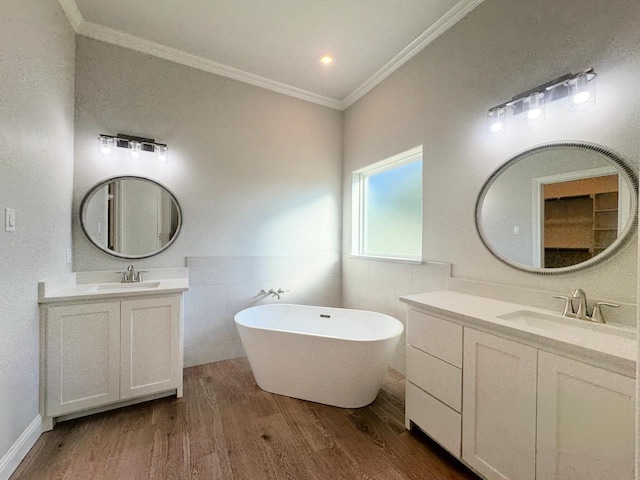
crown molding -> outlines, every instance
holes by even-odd
[[[78,34],[108,43],[126,48],[201,70],[236,80],[313,103],[339,110],[343,109],[340,101],[301,89],[257,75],[253,74],[195,55],[135,36],[115,29],[91,22],[83,21],[78,30]]]
[[[77,33],[80,26],[84,20],[75,0],[59,0],[59,3],[63,9],[74,31]]]
[[[396,55],[379,70],[342,100],[342,108],[346,109],[371,90],[417,54],[424,48],[431,43],[480,4],[484,0],[463,0],[458,3],[400,52]]]
[[[345,110],[389,76],[480,4],[484,0],[462,0],[357,88],[343,100],[339,100],[324,96],[241,70],[198,56],[102,25],[84,20],[75,0],[58,0],[77,34],[161,58],[166,60],[239,81],[316,104],[339,110]]]

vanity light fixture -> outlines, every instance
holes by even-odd
[[[580,110],[595,103],[595,79],[597,75],[593,68],[576,73],[570,73],[514,96],[508,101],[488,109],[488,118],[489,132],[494,135],[505,132],[507,112],[513,115],[525,114],[525,122],[530,124],[541,123],[545,118],[545,104],[563,98],[569,98],[569,110]]]
[[[121,134],[112,135],[104,134],[100,134],[98,138],[99,142],[99,150],[101,155],[106,156],[112,156],[115,152],[114,148],[116,147],[128,149],[131,158],[138,159],[142,159],[144,151],[155,154],[156,163],[164,164],[168,163],[168,147],[166,144],[156,143],[154,139]]]

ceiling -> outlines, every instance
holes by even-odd
[[[155,0],[59,0],[77,33],[86,36],[153,55],[333,108],[345,109],[479,4],[482,0]],[[321,65],[317,59],[323,52],[335,56],[335,63],[329,66]]]

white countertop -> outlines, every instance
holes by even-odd
[[[625,375],[635,377],[638,344],[636,338],[626,338],[620,334],[629,336],[636,333],[634,328],[609,324],[578,324],[573,328],[573,322],[586,322],[582,320],[563,318],[559,313],[512,303],[451,291],[439,291],[400,297],[401,301],[420,310],[446,317],[461,324],[505,337],[510,337],[524,343],[549,351],[570,357],[612,370]],[[559,323],[570,326],[556,331],[520,323],[499,317],[519,310],[557,317]]]
[[[38,283],[39,304],[66,301],[81,301],[107,299],[137,296],[160,295],[183,292],[189,289],[187,268],[174,268],[172,269],[157,269],[145,274],[144,282],[125,284],[115,281],[113,272],[81,272],[63,275]]]

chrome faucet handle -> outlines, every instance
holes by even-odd
[[[267,291],[266,293],[265,289],[261,289],[258,293],[258,295],[267,295]]]
[[[281,299],[281,293],[277,291],[275,291],[272,287],[267,293],[272,296],[274,296],[278,298],[279,299]]]
[[[284,290],[281,288],[280,287],[277,291],[277,293],[282,294],[289,292],[291,290]]]
[[[147,273],[150,271],[148,270],[138,270],[137,274],[135,277],[134,282],[143,282],[142,273]]]
[[[621,305],[607,302],[598,302],[594,305],[593,312],[591,318],[592,321],[598,323],[606,323],[602,314],[601,307],[602,306],[614,307],[615,309]]]
[[[560,295],[552,295],[554,299],[555,298],[561,299],[565,300],[565,305],[563,310],[562,315],[566,317],[573,316],[574,314],[572,300],[572,298],[568,296]]]
[[[119,274],[122,275],[121,283],[126,283],[128,282],[128,278],[129,272],[127,271],[116,271],[115,274]]]

